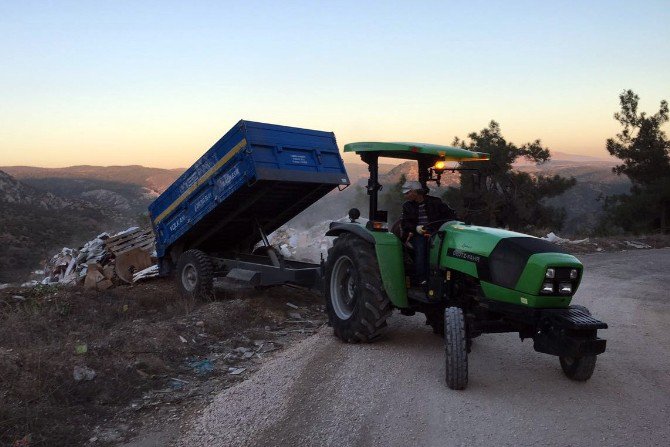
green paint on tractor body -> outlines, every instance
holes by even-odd
[[[579,285],[583,268],[581,263],[572,255],[560,252],[560,248],[532,236],[507,230],[466,224],[455,220],[442,225],[438,233],[432,236],[429,251],[429,263],[432,274],[441,275],[449,271],[466,275],[477,280],[486,299],[533,308],[567,308]],[[490,154],[472,151],[458,147],[419,143],[387,142],[359,142],[345,145],[344,152],[356,152],[371,166],[372,185],[377,184],[377,157],[386,157],[415,160],[419,161],[420,171],[436,161],[452,161],[463,162],[489,160]],[[383,231],[373,231],[362,226],[373,238],[384,289],[392,304],[398,308],[409,308],[402,242],[394,234]],[[569,281],[571,289],[569,294],[550,293],[542,295],[541,290],[548,268],[578,271],[578,277]],[[374,199],[370,215],[376,214],[376,189],[368,192]],[[556,281],[556,287],[560,286],[560,281]]]
[[[492,255],[503,239],[512,239],[517,241],[521,238],[538,239],[531,236],[506,230],[464,224],[460,222],[448,222],[441,227],[440,231],[444,238],[444,243],[440,243],[440,239],[436,238],[431,245],[430,261],[434,268],[439,261],[438,269],[456,271],[478,279],[484,295],[487,299],[536,308],[563,308],[568,307],[581,279],[582,265],[574,256],[565,253],[549,252],[534,253],[521,261],[519,257],[507,256],[508,250],[492,262]],[[572,292],[568,295],[541,295],[540,291],[548,268],[556,268],[577,269],[579,273],[578,278],[572,282]],[[487,277],[481,273],[487,269],[502,268],[515,263],[523,263],[515,270],[520,271],[514,283],[505,285],[497,284],[493,273]]]
[[[498,284],[491,278],[482,276],[482,270],[486,268],[490,257],[502,239],[525,238],[538,239],[531,236],[506,230],[465,224],[453,220],[440,227],[440,232],[432,238],[429,251],[431,272],[459,272],[479,280],[484,297],[490,300],[519,305],[530,308],[567,308],[581,281],[582,265],[574,256],[565,253],[545,252],[532,254],[524,262],[517,279],[511,287]],[[372,230],[359,226],[372,236],[385,292],[395,307],[404,309],[409,306],[407,294],[406,275],[403,259],[403,245],[393,233]],[[578,269],[579,275],[573,283],[572,292],[568,295],[541,295],[540,291],[548,268],[561,268]],[[499,262],[505,263],[505,255]]]
[[[358,154],[371,153],[375,153],[382,157],[409,159],[434,156],[444,161],[456,161],[460,162],[489,160],[489,154],[485,153],[472,151],[458,147],[419,143],[389,142],[359,142],[345,145],[344,152],[354,152]]]
[[[405,270],[403,262],[403,248],[401,242],[394,234],[386,232],[372,231],[368,230],[375,240],[375,249],[382,279],[385,291],[393,305],[399,308],[403,308],[408,307],[407,292],[405,277]]]

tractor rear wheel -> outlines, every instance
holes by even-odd
[[[597,356],[593,355],[577,357],[559,357],[560,364],[565,375],[569,378],[576,381],[586,381],[592,377],[595,368]],[[578,305],[572,305],[571,308],[580,310],[589,315],[591,315],[589,309],[584,306]]]
[[[346,342],[366,342],[371,341],[378,336],[392,310],[390,302],[384,291],[376,254],[373,246],[354,235],[346,233],[337,238],[329,251],[326,272],[326,306],[329,322],[336,336]]]
[[[446,383],[449,388],[456,390],[462,390],[466,388],[468,381],[467,337],[465,320],[463,310],[457,307],[450,307],[445,309],[444,320],[446,363],[445,367],[446,373]]]
[[[180,294],[187,299],[207,299],[211,298],[213,290],[213,266],[208,256],[200,250],[193,249],[185,252],[180,256],[177,265],[177,281]]]

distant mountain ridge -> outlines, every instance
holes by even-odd
[[[29,270],[34,269],[52,252],[66,246],[76,246],[90,239],[101,231],[119,229],[129,225],[133,220],[111,208],[85,200],[68,198],[25,184],[0,170],[0,248],[0,282],[21,282]]]
[[[154,191],[160,195],[176,178],[184,172],[185,168],[168,169],[144,167],[139,165],[117,166],[102,166],[80,165],[62,168],[48,168],[24,166],[12,166],[0,167],[0,169],[19,180],[52,178],[69,179],[82,179],[114,182],[137,185]]]

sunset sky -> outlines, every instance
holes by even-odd
[[[445,144],[486,126],[492,118],[500,122],[505,137],[518,144],[539,138],[554,151],[606,157],[605,140],[619,130],[611,115],[618,109],[618,94],[629,87],[641,96],[641,109],[654,114],[661,99],[670,99],[670,1],[504,1],[405,1],[256,2],[252,1],[0,1],[0,165],[28,165],[52,167],[75,165],[140,165],[170,168],[188,166],[241,118],[335,132],[340,145],[359,140],[412,141]]]

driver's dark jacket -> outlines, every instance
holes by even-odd
[[[432,232],[438,229],[443,222],[449,220],[456,219],[456,215],[455,211],[437,197],[426,195],[424,199],[425,208],[429,223],[426,227],[427,231]],[[405,238],[409,233],[416,233],[416,226],[418,225],[419,213],[419,203],[412,201],[406,201],[403,205],[401,220],[402,233]]]

